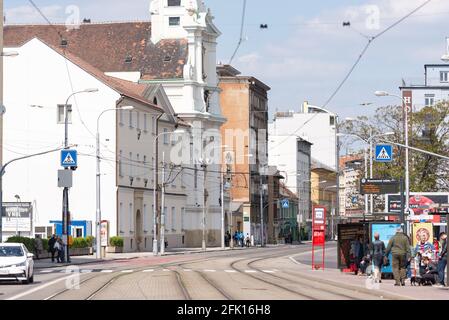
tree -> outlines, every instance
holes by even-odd
[[[444,155],[448,155],[449,135],[449,103],[441,102],[431,107],[426,107],[414,112],[409,115],[409,145],[417,148]],[[445,160],[411,150],[409,151],[410,185],[411,192],[426,192],[449,191],[449,174],[446,168],[448,164]],[[371,124],[375,135],[387,132],[394,132],[393,136],[378,138],[378,141],[387,140],[404,144],[404,135],[405,131],[403,119],[404,115],[402,106],[387,106],[378,108],[372,118],[364,117],[358,118]],[[399,179],[405,177],[405,148],[394,147],[394,157],[392,163],[374,163],[373,170],[374,178],[390,178]],[[358,121],[346,121],[341,124],[340,131],[357,135],[366,140],[369,138],[369,129]]]

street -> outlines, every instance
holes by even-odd
[[[125,260],[99,262],[78,266],[35,269],[35,283],[31,285],[21,285],[6,283],[0,285],[1,299],[12,300],[369,300],[392,299],[396,300],[411,298],[401,293],[385,292],[363,288],[364,280],[354,276],[331,274],[331,281],[323,275],[325,271],[314,271],[306,264],[310,255],[311,245],[298,245],[292,245],[221,252],[182,255],[162,257],[148,257]],[[328,247],[330,254],[328,262],[335,259],[335,244],[331,243]]]

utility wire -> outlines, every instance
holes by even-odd
[[[243,0],[243,7],[241,24],[240,35],[239,41],[235,50],[229,62],[229,65],[231,65],[233,60],[235,57],[244,39],[243,38],[244,27],[245,23],[246,9],[247,0]]]

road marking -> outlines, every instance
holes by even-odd
[[[204,270],[204,272],[216,272],[216,270],[209,269],[205,269],[207,270]]]
[[[142,272],[154,272],[154,269],[147,269],[149,270],[145,270]]]
[[[289,259],[296,264],[300,265],[302,264],[297,261],[297,260],[293,258],[295,256],[290,256]]]
[[[257,271],[255,270],[246,270],[243,272],[248,273],[257,273]]]
[[[238,271],[232,270],[223,270],[227,273],[235,273]]]
[[[27,291],[9,298],[5,300],[16,300],[33,293],[43,289],[47,287],[51,286],[59,282],[72,278],[77,277],[77,275],[72,275],[65,277],[61,278],[40,286]]]
[[[275,273],[275,271],[271,270],[261,270],[265,273]]]
[[[120,272],[125,273],[131,273],[135,271],[133,270],[123,270]]]
[[[40,271],[40,273],[50,273],[55,271],[53,270],[44,270]]]
[[[81,273],[91,273],[94,271],[92,270],[81,270]]]
[[[172,270],[167,269],[163,269],[163,272],[170,272]]]
[[[189,269],[183,269],[183,271],[187,272],[191,272],[193,270]]]
[[[111,273],[114,271],[112,270],[103,270],[100,272],[105,273]]]

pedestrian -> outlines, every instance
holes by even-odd
[[[53,252],[56,253],[56,261],[57,263],[61,263],[61,255],[60,253],[61,249],[60,238],[58,237],[56,237],[55,240],[53,247]]]
[[[385,254],[385,246],[384,242],[380,240],[380,234],[376,232],[374,235],[374,240],[371,245],[370,247],[370,251],[372,259],[372,263],[374,267],[374,279],[380,283],[381,283],[381,278],[382,274],[381,272],[383,264],[383,258]]]
[[[234,241],[236,246],[239,246],[239,232],[237,231],[235,231],[234,236]]]
[[[56,237],[54,233],[49,240],[48,243],[48,251],[51,255],[51,259],[53,263],[55,260],[55,250],[54,245],[55,247]]]
[[[250,238],[249,233],[247,233],[246,240],[245,239],[246,245],[246,247],[250,247],[251,246],[251,242]]]
[[[34,244],[35,246],[35,251],[36,259],[39,259],[39,255],[41,255],[43,251],[43,243],[41,238],[40,235],[36,235]]]
[[[439,257],[438,266],[439,284],[443,286],[445,286],[445,271],[447,264],[447,234],[443,231],[440,235],[440,241],[441,241]]]
[[[244,233],[242,232],[241,231],[239,235],[240,243],[241,247],[243,248],[245,246],[244,241]]]
[[[423,284],[426,285],[429,281],[433,286],[436,282],[436,277],[438,273],[437,268],[437,266],[433,263],[428,255],[424,256],[423,257],[423,261],[424,267],[422,270],[421,276]]]
[[[390,240],[386,249],[385,254],[387,258],[391,251],[392,255],[392,264],[393,274],[395,281],[395,286],[405,286],[406,273],[408,260],[412,259],[411,258],[411,245],[410,240],[408,236],[404,234],[402,227],[396,229],[396,233]]]

